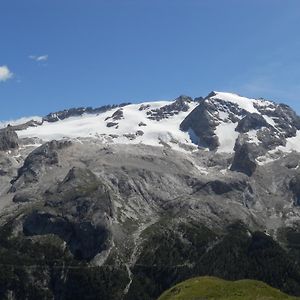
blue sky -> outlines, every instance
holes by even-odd
[[[205,96],[212,90],[233,91],[247,96],[268,98],[289,104],[300,113],[300,0],[294,0],[31,0],[0,0],[0,119],[10,119],[22,116],[44,115],[51,111],[77,106],[99,106],[104,104],[124,102],[140,102],[145,100],[172,99],[181,94],[195,96]]]

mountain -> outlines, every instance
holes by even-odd
[[[131,143],[136,144],[140,143],[157,146],[167,142],[173,150],[188,149],[195,150],[199,147],[220,152],[232,153],[238,138],[257,146],[257,152],[263,154],[278,147],[282,150],[298,150],[298,132],[300,128],[300,119],[289,106],[261,99],[251,99],[228,93],[212,92],[205,98],[191,98],[183,95],[172,101],[151,102],[139,104],[130,104],[126,103],[119,105],[96,108],[75,108],[50,114],[38,121],[32,120],[23,124],[15,125],[15,129],[19,131],[19,137],[37,137],[46,141],[63,138],[92,137],[107,143]]]
[[[211,275],[231,280],[254,279],[263,281],[292,295],[300,295],[300,187],[299,163],[300,159],[300,118],[289,106],[261,99],[251,99],[228,93],[212,92],[206,97],[193,98],[181,95],[176,100],[91,108],[75,108],[53,113],[46,116],[7,123],[0,130],[0,266],[0,299],[155,299],[164,291],[180,281],[196,276]]]

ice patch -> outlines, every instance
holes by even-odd
[[[249,138],[250,142],[255,143],[257,145],[261,144],[260,143],[260,142],[257,136],[257,130],[249,130],[251,131],[247,132],[247,134]]]
[[[235,132],[236,124],[231,122],[225,123],[226,122],[221,122],[217,127],[215,131],[215,133],[218,137],[219,141],[219,146],[217,151],[218,153],[222,152],[233,153],[236,140],[239,134],[236,130]]]

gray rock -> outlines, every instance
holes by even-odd
[[[53,234],[57,235],[67,243],[69,249],[76,259],[83,260],[90,260],[94,258],[96,254],[108,248],[106,242],[109,236],[108,232],[104,227],[95,225],[88,221],[84,221],[77,223],[58,216],[40,212],[33,212],[25,218],[23,226],[23,231],[26,236]]]
[[[105,119],[106,122],[107,120],[112,119],[114,121],[118,121],[124,118],[123,109],[121,109],[123,108],[119,109],[116,111],[110,116]]]
[[[57,208],[65,214],[71,216],[73,218],[81,219],[96,212],[112,217],[113,212],[110,194],[108,188],[99,180],[95,174],[88,169],[73,167],[68,173],[62,182],[60,182],[54,190],[47,190],[45,195],[46,199],[46,206]],[[100,217],[96,222],[101,222]],[[101,219],[105,219],[102,215]]]
[[[71,145],[71,141],[57,141],[53,140],[53,141],[48,142],[37,148],[28,155],[24,162],[23,166],[18,169],[18,173],[16,177],[11,181],[12,185],[12,192],[17,188],[17,183],[24,184],[38,181],[39,176],[45,167],[45,166],[50,165],[58,164],[59,160],[58,159],[58,155],[57,151],[61,149],[65,148]]]
[[[147,112],[147,118],[153,120],[159,121],[163,119],[168,118],[177,114],[180,112],[183,112],[188,111],[189,107],[189,103],[193,101],[192,97],[184,96],[183,95],[179,97],[175,99],[175,100],[172,104],[168,105],[166,105],[158,109],[154,109]]]
[[[265,119],[259,114],[255,113],[249,113],[243,118],[239,121],[237,126],[235,130],[241,133],[245,133],[251,130],[257,130],[262,128],[263,127],[269,127],[269,125]]]
[[[296,205],[300,205],[300,173],[297,172],[291,180],[290,179],[289,186],[293,194],[294,198],[294,204]]]
[[[16,133],[11,126],[8,126],[8,127],[1,129],[0,130],[0,151],[5,151],[13,149],[17,149],[19,145],[19,141],[18,137]]]
[[[118,105],[105,105],[97,108],[87,107],[83,107],[67,109],[62,111],[54,112],[49,114],[43,118],[43,123],[44,121],[51,122],[56,122],[67,118],[76,116],[80,116],[86,113],[89,114],[98,114],[103,113],[116,108],[120,107],[120,108],[130,104],[131,103],[122,103]]]
[[[108,127],[111,127],[118,126],[118,123],[114,122],[109,122],[105,125]]]
[[[136,131],[136,136],[143,136],[144,134],[145,133],[141,130],[137,130],[139,131]]]
[[[24,203],[37,201],[38,199],[37,195],[35,195],[30,192],[22,192],[20,193],[16,193],[13,198],[13,202],[18,203]]]
[[[257,155],[258,157],[260,151],[258,147],[254,144],[253,143],[249,143],[240,138],[237,141],[234,149],[235,151],[232,164],[230,170],[240,172],[250,176],[255,172],[257,166],[256,159]]]
[[[211,150],[215,150],[219,145],[218,138],[215,134],[215,129],[218,124],[216,120],[212,116],[212,112],[216,109],[213,103],[202,101],[182,122],[180,125],[180,128],[182,131],[189,132],[192,141],[200,146],[207,147]]]

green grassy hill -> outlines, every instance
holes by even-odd
[[[260,281],[250,280],[228,281],[213,277],[198,277],[180,283],[163,293],[158,300],[231,300],[263,300],[284,299],[291,300],[300,299],[300,298],[289,296],[279,291]]]

